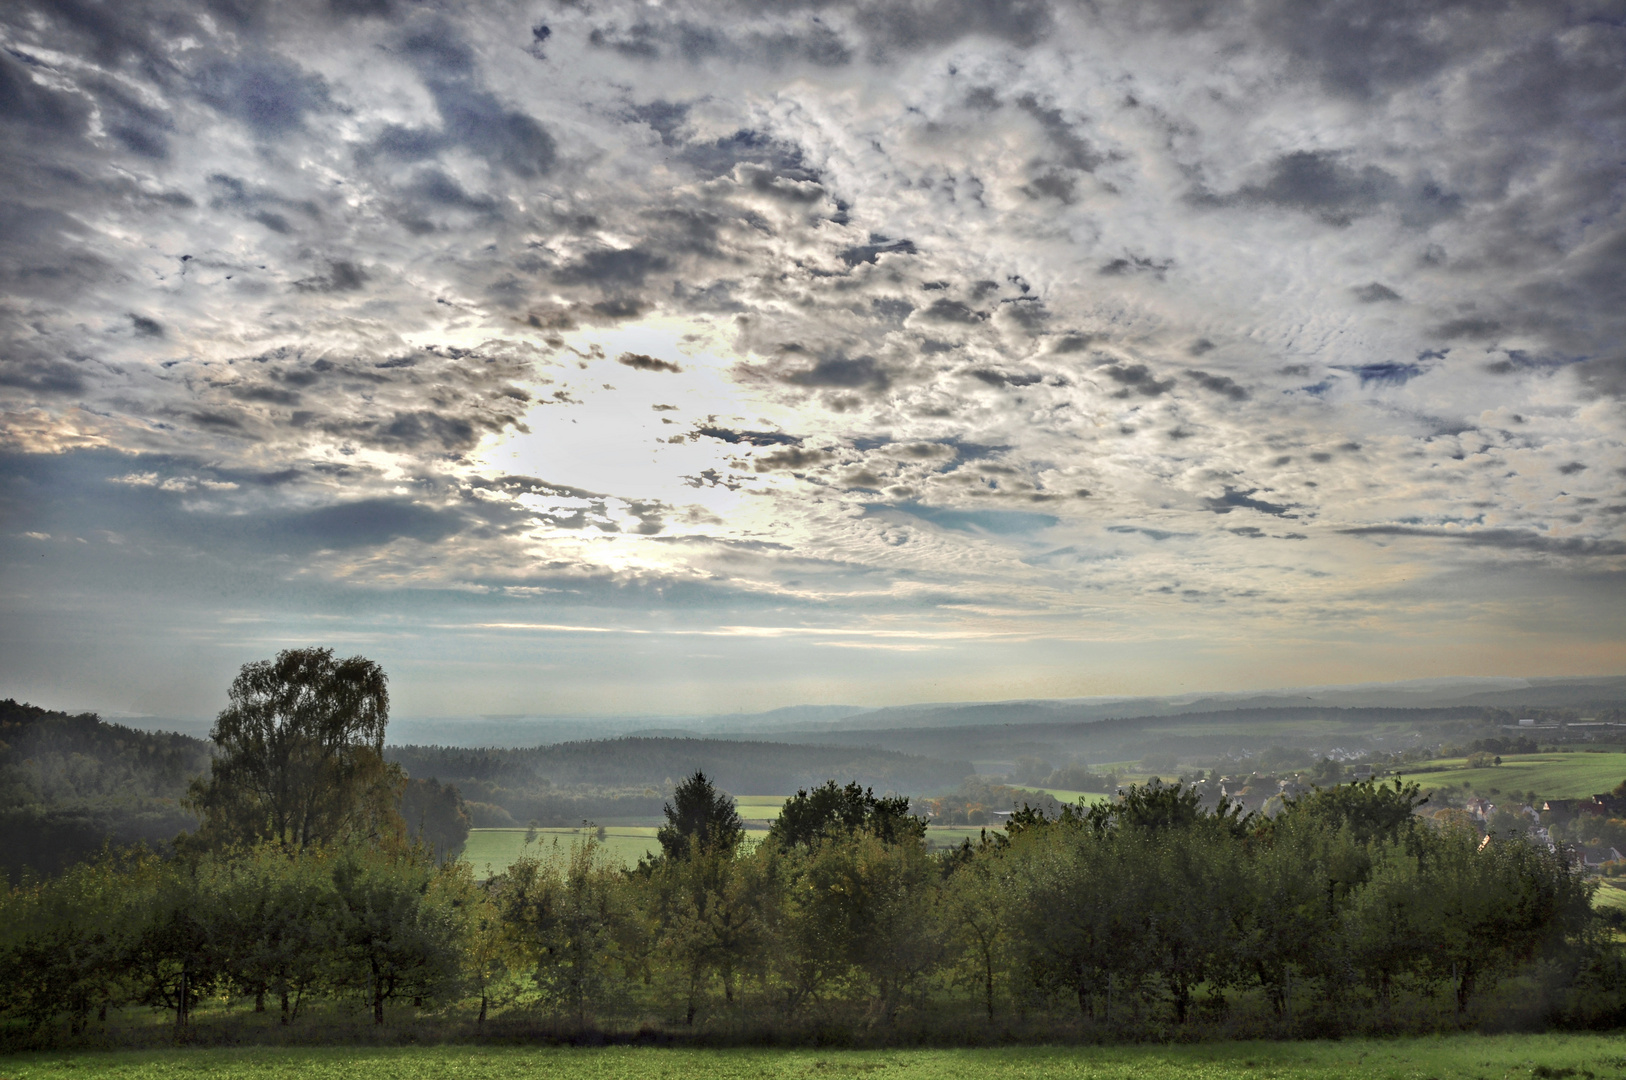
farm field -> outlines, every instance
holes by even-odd
[[[477,877],[500,874],[524,853],[528,830],[523,828],[472,829],[462,857],[473,866]],[[656,828],[652,826],[607,826],[603,844],[607,854],[614,860],[633,866],[649,850],[659,848],[655,838]],[[538,828],[534,850],[543,857],[555,840],[565,849],[597,830],[579,828]]]
[[[789,797],[784,795],[742,795],[735,798],[737,811],[743,820],[750,821],[770,821],[778,816],[783,805]]]
[[[501,1047],[446,1045],[428,1047],[248,1048],[33,1054],[0,1057],[0,1072],[7,1080],[199,1078],[333,1080],[481,1080],[543,1074],[553,1080],[702,1080],[706,1078],[842,1078],[882,1073],[891,1080],[939,1080],[945,1078],[1109,1080],[1332,1080],[1336,1078],[1471,1080],[1486,1077],[1591,1077],[1595,1080],[1626,1078],[1626,1053],[1617,1035],[1475,1035],[1304,1042],[1243,1042],[1175,1045],[922,1050],[729,1049]]]
[[[1017,785],[1018,790],[1035,792],[1049,795],[1064,804],[1076,804],[1081,798],[1091,805],[1111,800],[1111,796],[1104,793],[1091,793],[1061,789],[1042,788]]]
[[[1605,753],[1575,752],[1504,756],[1502,765],[1488,768],[1469,769],[1465,759],[1441,759],[1400,774],[1401,780],[1417,782],[1424,791],[1450,786],[1459,787],[1467,780],[1474,792],[1489,794],[1494,789],[1500,793],[1522,795],[1533,790],[1541,798],[1579,798],[1612,790],[1626,779],[1626,753],[1613,752]]]

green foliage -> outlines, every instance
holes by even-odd
[[[665,857],[672,860],[686,859],[692,854],[731,853],[743,837],[744,827],[731,796],[717,790],[703,772],[698,771],[675,787],[673,800],[662,805],[666,823],[656,834]]]
[[[843,787],[831,780],[811,791],[800,790],[785,803],[769,832],[769,840],[781,846],[812,845],[821,838],[843,834],[852,835],[864,829],[889,843],[908,838],[924,838],[926,823],[909,813],[909,800],[905,796],[880,797],[852,782]]]
[[[364,846],[349,846],[336,855],[332,875],[337,910],[334,984],[359,991],[371,1007],[375,1023],[383,1024],[385,1004],[406,996],[420,1002],[449,993],[457,984],[461,960],[458,877],[438,872],[432,860],[416,850],[391,852]]]
[[[217,748],[209,780],[194,782],[188,796],[203,818],[199,841],[214,846],[270,840],[301,850],[351,837],[378,837],[401,831],[401,821],[396,806],[403,774],[383,760],[383,743],[388,713],[387,679],[380,666],[359,656],[336,661],[330,649],[312,648],[281,651],[275,660],[246,664],[229,689],[230,705],[220,713],[211,735]]]
[[[0,1011],[42,1041],[62,1025],[81,1032],[110,1010],[142,1005],[168,1014],[180,1038],[221,1002],[252,1002],[271,1030],[306,1022],[318,1001],[360,1006],[375,1026],[407,1008],[466,1016],[572,1034],[633,1023],[704,1033],[929,1031],[952,1015],[1036,1037],[1209,1031],[1237,1007],[1272,1031],[1474,1023],[1503,982],[1517,978],[1536,1013],[1591,1025],[1626,1013],[1626,969],[1591,901],[1594,887],[1564,860],[1518,835],[1490,837],[1413,815],[1419,792],[1404,785],[1361,784],[1291,800],[1273,821],[1206,804],[1189,787],[1156,783],[1128,789],[1117,802],[1017,814],[1008,829],[938,855],[928,849],[905,802],[831,783],[791,801],[795,826],[760,844],[721,842],[711,814],[733,804],[696,777],[685,798],[707,809],[687,817],[674,805],[673,834],[688,821],[687,847],[631,868],[609,857],[592,830],[527,851],[500,876],[482,884],[466,861],[439,864],[420,846],[350,842],[301,848],[272,840],[170,858],[110,852],[59,877],[0,892]]]
[[[501,882],[496,897],[521,962],[527,969],[537,1000],[556,1014],[568,1016],[581,1026],[602,1007],[616,1003],[623,996],[642,926],[636,917],[622,871],[605,863],[598,842],[591,837],[566,849],[555,842],[544,856],[528,856],[514,862]]]
[[[0,701],[0,876],[18,882],[26,869],[52,875],[79,861],[93,857],[108,839],[123,846],[139,842],[162,848],[179,832],[196,826],[196,817],[178,804],[190,779],[208,766],[208,743],[179,734],[145,732],[103,722],[93,714],[71,716],[8,700]]]
[[[471,815],[456,787],[451,784],[442,784],[433,779],[412,778],[405,781],[402,791],[399,811],[409,839],[424,846],[440,863],[456,859],[466,847],[472,824]]]

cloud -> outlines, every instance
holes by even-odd
[[[1555,537],[1528,530],[1490,528],[1468,529],[1454,529],[1391,525],[1374,525],[1339,530],[1346,535],[1384,537],[1415,537],[1445,540],[1466,546],[1576,557],[1613,557],[1626,555],[1626,542],[1615,540],[1602,540],[1583,537]]]
[[[296,595],[322,613],[392,605],[571,603],[705,625],[736,604],[994,634],[1030,625],[1037,656],[1086,622],[1105,639],[1163,642],[1245,635],[1279,648],[1356,625],[1395,641],[1416,630],[1439,658],[1467,629],[1531,624],[1515,583],[1496,608],[1458,570],[1464,551],[1513,583],[1543,572],[1545,610],[1570,626],[1611,587],[1572,585],[1620,543],[1625,249],[1618,180],[1626,82],[1615,32],[1580,9],[1530,5],[1516,18],[1472,4],[1316,6],[846,0],[653,6],[622,1],[444,12],[383,0],[296,0],[284,6],[163,0],[88,5],[21,2],[0,11],[0,406],[7,519],[91,553],[79,569],[150,614],[200,566],[259,565],[251,607]],[[1376,603],[1394,559],[1417,585],[1402,617]],[[67,577],[32,593],[65,610],[86,592]],[[1272,535],[1269,519],[1317,524]]]
[[[1362,286],[1357,287],[1352,290],[1359,301],[1368,304],[1401,301],[1401,296],[1396,291],[1378,282],[1374,281]]]
[[[1057,525],[1060,519],[1052,515],[1025,511],[992,509],[982,510],[962,510],[951,508],[927,506],[909,501],[892,505],[868,505],[865,509],[873,515],[891,511],[917,518],[944,529],[972,533],[983,533],[1001,536],[1030,534]]]
[[[678,373],[683,370],[681,366],[673,362],[661,360],[645,354],[626,352],[617,357],[617,363],[638,370],[644,371]]]

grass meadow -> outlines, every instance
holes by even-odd
[[[1544,1034],[1536,1035],[1485,1035],[1292,1042],[1249,1042],[1091,1047],[863,1050],[708,1049],[636,1047],[469,1046],[178,1049],[155,1051],[41,1053],[0,1057],[0,1080],[209,1078],[215,1080],[476,1080],[536,1076],[559,1080],[791,1080],[865,1077],[874,1080],[1038,1080],[1055,1077],[1070,1080],[1449,1080],[1613,1080],[1626,1077],[1626,1041],[1616,1035]]]
[[[462,856],[481,878],[502,873],[526,851],[526,840],[529,830],[524,828],[472,829]],[[611,859],[633,867],[647,852],[659,849],[654,826],[617,826],[605,826],[604,848]],[[550,846],[557,841],[565,849],[596,833],[597,828],[537,828],[532,851],[540,857],[547,854]]]
[[[1399,774],[1404,781],[1416,781],[1424,791],[1450,786],[1459,787],[1466,781],[1473,791],[1484,794],[1495,792],[1521,795],[1534,790],[1540,798],[1582,798],[1598,793],[1611,791],[1626,778],[1626,752],[1578,752],[1503,756],[1503,765],[1476,769],[1469,768],[1465,759],[1440,759]]]

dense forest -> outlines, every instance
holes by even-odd
[[[121,846],[141,842],[163,851],[178,833],[196,827],[197,817],[181,805],[189,782],[209,767],[210,743],[179,734],[146,732],[104,722],[93,714],[67,715],[6,699],[0,702],[0,873],[14,881],[25,867],[49,875],[98,850],[107,841]]]

